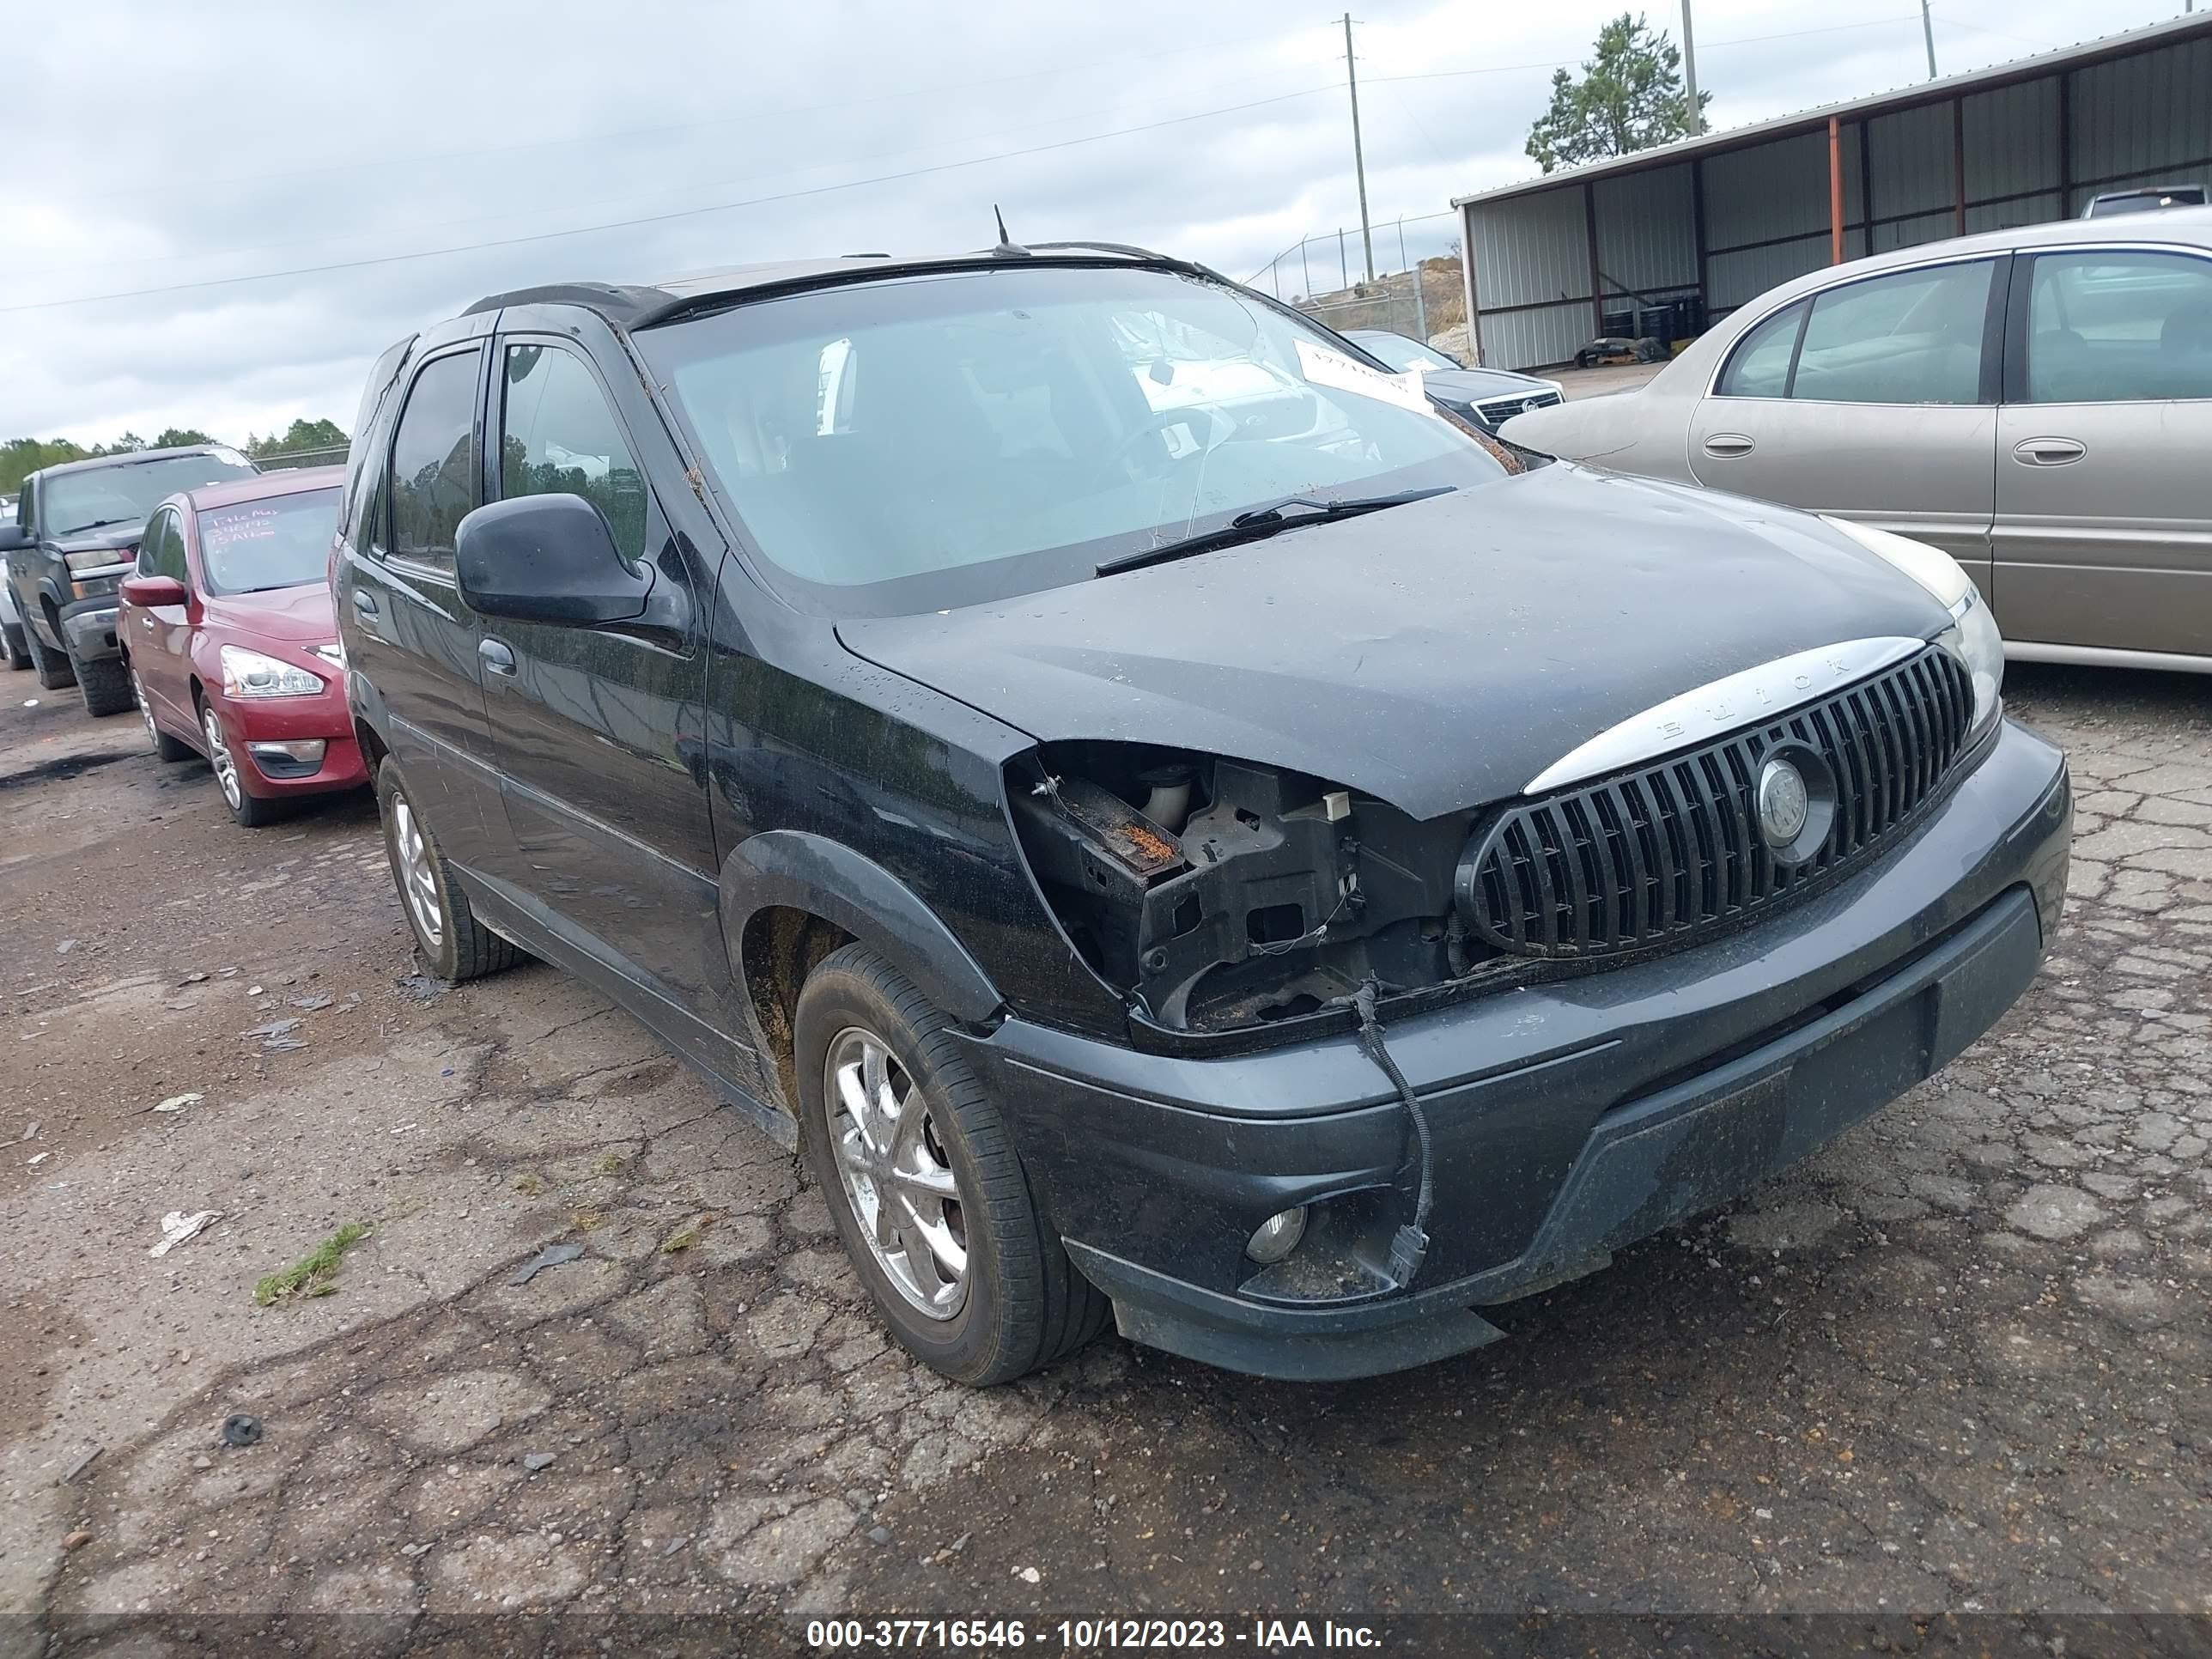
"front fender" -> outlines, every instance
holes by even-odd
[[[720,909],[730,960],[743,974],[743,941],[748,923],[763,909],[782,907],[818,915],[884,956],[945,1012],[973,1025],[988,1022],[1003,1008],[1005,1000],[967,950],[925,902],[884,867],[838,842],[805,831],[775,829],[749,836],[726,860],[720,875]]]

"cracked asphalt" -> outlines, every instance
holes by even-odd
[[[368,800],[334,801],[258,834],[230,824],[203,766],[157,763],[137,728],[9,676],[0,719],[0,973],[7,1017],[0,1043],[0,1654],[214,1652],[222,1632],[286,1631],[301,1650],[464,1651],[496,1629],[530,1651],[630,1651],[632,1633],[710,1616],[759,1639],[697,1650],[782,1650],[809,1617],[1205,1615],[1234,1621],[1455,1613],[1850,1614],[1917,1620],[1978,1613],[2212,1614],[2212,680],[2015,667],[2011,707],[2069,747],[2081,798],[2072,901],[2044,977],[1995,1031],[1945,1073],[1747,1202],[1626,1251],[1609,1271],[1497,1312],[1510,1340],[1443,1365],[1361,1384],[1296,1388],[1230,1376],[1108,1339],[1045,1376],[981,1395],[945,1385],[886,1344],[794,1162],[711,1098],[640,1026],[545,967],[443,993],[416,975]],[[349,1222],[370,1224],[324,1295],[257,1306],[253,1287]],[[167,1212],[221,1218],[155,1258]],[[262,1419],[258,1445],[225,1448],[220,1428],[238,1412]],[[582,1253],[516,1284],[517,1269],[556,1242]]]

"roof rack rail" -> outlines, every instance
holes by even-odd
[[[1058,241],[1036,242],[1025,245],[1033,251],[1093,251],[1109,252],[1149,260],[1170,260],[1170,257],[1138,246],[1107,241],[1083,240]],[[1185,262],[1174,260],[1177,264]]]

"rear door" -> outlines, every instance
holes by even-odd
[[[626,424],[590,357],[559,336],[512,332],[498,339],[489,419],[500,441],[487,465],[486,492],[501,499],[559,492],[580,495],[600,510],[623,557],[650,563],[655,574],[654,621],[589,628],[484,618],[487,706],[514,847],[505,873],[575,942],[710,1029],[715,1069],[730,1071],[729,968],[719,923],[716,854],[705,783],[702,730],[706,650],[702,628],[711,575],[672,531],[646,480],[639,444],[666,436]],[[593,330],[609,353],[620,352],[611,334]]]
[[[2212,655],[2212,489],[2204,475],[2212,451],[2212,258],[2186,250],[2069,249],[2021,258],[2014,276],[2005,400],[1998,424],[1996,614],[2010,640],[2197,656]]]
[[[1735,346],[1692,418],[1687,460],[1701,484],[1848,518],[1927,541],[1952,553],[1988,591],[2003,298],[2001,258],[1941,263],[1850,280],[1807,297],[1756,325]]]
[[[191,618],[197,605],[190,599],[185,604],[151,607],[123,605],[118,633],[126,639],[131,665],[145,694],[167,726],[197,734],[198,715],[191,703],[190,647]],[[136,568],[138,574],[167,576],[184,584],[189,596],[193,592],[181,519],[176,508],[164,507],[151,517],[138,551]]]

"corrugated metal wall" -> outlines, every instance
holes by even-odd
[[[2100,191],[2142,185],[2212,180],[2212,38],[2201,37],[1925,106],[1884,112],[1841,125],[1846,258],[1942,240],[1960,233],[1960,159],[1963,155],[1966,231],[1995,229],[2075,214]],[[1818,130],[1592,182],[1598,258],[1607,294],[1700,291],[1715,319],[1778,283],[1826,264],[1831,258],[1827,134]],[[1469,205],[1463,212],[1484,362],[1526,368],[1563,362],[1595,331],[1585,185],[1573,182]],[[1700,259],[1695,205],[1702,173],[1705,240]]]

